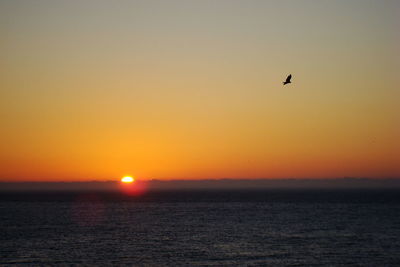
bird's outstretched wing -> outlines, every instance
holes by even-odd
[[[290,83],[291,81],[290,82],[292,75],[290,74],[286,79],[286,83]]]

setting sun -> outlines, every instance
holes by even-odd
[[[121,182],[126,183],[131,183],[135,181],[133,177],[129,176],[126,176],[122,178],[121,181]]]

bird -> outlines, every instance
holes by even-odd
[[[283,83],[283,85],[285,85],[289,83],[291,83],[291,79],[292,75],[290,73],[289,75]]]

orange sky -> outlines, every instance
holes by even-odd
[[[17,1],[0,2],[0,32],[2,39],[0,46],[0,181],[42,181],[111,180],[129,174],[141,179],[262,178],[400,177],[400,129],[398,32],[398,16],[400,5],[398,1],[334,1],[319,3],[311,1],[122,1],[117,4],[106,1],[65,2]],[[283,87],[282,82],[289,73],[293,73],[293,83]]]

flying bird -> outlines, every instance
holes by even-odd
[[[291,83],[291,79],[292,75],[291,74],[285,79],[287,80],[283,82],[283,85],[285,85],[289,83]]]

